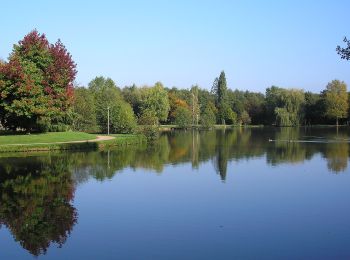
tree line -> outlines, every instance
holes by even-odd
[[[159,81],[152,86],[139,86],[134,85],[118,88],[111,78],[97,77],[90,82],[87,87],[76,87],[75,92],[75,101],[73,105],[73,111],[76,116],[73,121],[74,129],[84,131],[106,131],[107,123],[107,107],[109,107],[111,117],[110,126],[114,132],[125,133],[132,131],[138,125],[174,124],[183,127],[189,127],[195,125],[201,125],[208,128],[216,124],[241,125],[264,125],[291,126],[325,124],[349,124],[349,95],[346,84],[338,80],[331,81],[321,93],[305,92],[301,89],[288,89],[275,86],[266,89],[266,93],[235,90],[228,89],[224,72],[221,72],[220,76],[215,80],[211,91],[199,87],[195,85],[188,89],[170,88],[165,87]]]
[[[96,77],[86,86],[74,86],[76,72],[76,64],[59,39],[55,44],[50,44],[45,35],[33,30],[15,45],[7,61],[0,61],[0,123],[3,128],[11,130],[40,131],[63,131],[69,129],[92,132],[107,132],[108,122],[111,133],[132,133],[141,125],[145,131],[155,129],[146,127],[162,124],[174,124],[184,128],[199,125],[209,128],[216,124],[233,125],[264,125],[291,126],[321,124],[349,124],[349,94],[345,83],[338,80],[331,81],[321,93],[305,92],[301,89],[291,89],[274,86],[267,88],[265,93],[233,90],[228,87],[224,70],[214,79],[211,91],[194,85],[187,89],[173,87],[169,88],[158,82],[151,86],[133,86],[118,87],[112,79],[103,77]],[[337,51],[343,59],[348,59],[348,48],[337,47]]]

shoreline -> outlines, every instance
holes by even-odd
[[[122,135],[102,136],[90,140],[68,141],[63,142],[41,143],[15,144],[8,144],[0,145],[0,154],[13,153],[23,153],[40,152],[59,151],[70,150],[74,151],[81,150],[92,150],[92,151],[108,149],[112,147],[125,146],[143,144],[147,143],[146,139],[143,135],[131,134],[126,135]]]

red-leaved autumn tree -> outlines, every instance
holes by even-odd
[[[44,34],[40,34],[35,30],[33,30],[14,46],[13,50],[9,57],[8,62],[0,63],[0,118],[2,126],[14,130],[20,128],[29,131],[44,131],[48,129],[51,124],[64,124],[71,107],[74,93],[73,84],[76,74],[76,65],[60,40],[50,45]]]

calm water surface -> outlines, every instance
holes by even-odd
[[[240,129],[221,131],[185,131],[162,134],[158,144],[150,148],[143,147],[125,148],[118,151],[53,153],[23,157],[19,156],[0,158],[0,259],[31,259],[35,257],[53,259],[254,259],[350,259],[350,211],[349,128],[299,129],[284,128],[280,129]]]

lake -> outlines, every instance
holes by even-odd
[[[175,131],[162,134],[158,143],[151,147],[139,146],[101,152],[58,152],[35,154],[26,157],[16,154],[6,157],[0,154],[0,259],[32,259],[36,256],[49,259],[279,259],[350,259],[350,189],[349,150],[350,128],[255,128],[209,131]]]

